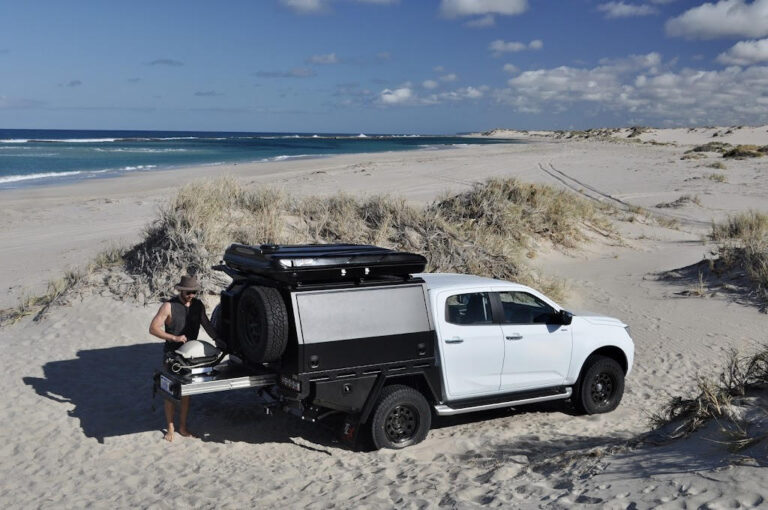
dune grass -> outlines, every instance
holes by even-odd
[[[541,185],[523,183],[514,179],[490,179],[458,194],[445,196],[422,208],[411,206],[402,198],[387,196],[355,197],[342,193],[328,197],[297,198],[278,190],[266,188],[247,190],[230,178],[195,182],[182,188],[173,200],[159,211],[158,218],[146,229],[144,240],[125,254],[126,269],[135,281],[134,292],[147,291],[154,297],[167,292],[183,272],[195,273],[209,290],[224,284],[222,275],[210,270],[230,243],[259,244],[327,243],[340,242],[371,244],[424,254],[428,260],[428,271],[468,273],[513,280],[533,285],[559,298],[564,292],[562,283],[536,274],[523,260],[533,254],[537,244],[543,241],[564,248],[571,248],[586,240],[585,230],[591,227],[606,230],[612,227],[597,206],[571,193]]]
[[[768,215],[755,211],[749,211],[729,217],[724,223],[713,224],[710,238],[716,243],[716,253],[720,262],[726,270],[736,270],[744,272],[753,286],[760,300],[768,302]]]
[[[651,426],[667,429],[666,435],[672,439],[686,437],[713,421],[717,422],[719,431],[723,437],[722,443],[726,444],[732,451],[740,451],[768,438],[768,433],[763,431],[754,432],[760,428],[751,426],[764,421],[763,413],[749,413],[751,407],[761,406],[755,392],[765,389],[768,384],[768,346],[748,358],[741,356],[735,351],[730,351],[723,370],[716,379],[698,379],[697,384],[697,394],[689,398],[675,396],[663,406],[661,410],[651,416]]]

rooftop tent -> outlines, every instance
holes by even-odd
[[[295,283],[350,280],[394,276],[406,277],[411,274],[424,271],[426,264],[426,258],[420,255],[367,245],[343,244],[291,245],[262,245],[257,247],[238,244],[233,244],[225,251],[224,262],[228,267],[242,273],[252,274],[286,283]]]

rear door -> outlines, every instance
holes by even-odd
[[[504,355],[504,342],[500,325],[494,322],[491,301],[491,293],[479,291],[450,291],[440,294],[437,299],[436,322],[439,329],[440,347],[444,364],[443,371],[447,395],[449,400],[496,393],[500,391],[501,377]]]
[[[501,391],[510,392],[558,386],[563,384],[567,375],[570,363],[572,344],[572,337],[569,326],[551,324],[555,309],[539,297],[524,291],[507,291],[494,294],[504,315],[500,320],[504,339],[504,363],[501,380]]]

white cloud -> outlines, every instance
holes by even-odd
[[[422,101],[423,104],[438,104],[444,102],[454,102],[478,99],[482,98],[489,87],[485,86],[474,87],[470,86],[454,90],[432,95]]]
[[[726,52],[720,54],[717,58],[718,62],[728,65],[735,65],[746,66],[761,62],[768,62],[768,37],[767,39],[744,41],[738,42]]]
[[[503,71],[507,73],[512,74],[516,73],[519,69],[514,65],[510,63],[508,63],[503,66]]]
[[[325,3],[321,0],[280,0],[281,3],[287,7],[299,13],[309,13],[321,11],[325,8]]]
[[[511,53],[523,51],[527,49],[536,50],[543,48],[543,42],[540,40],[534,40],[527,44],[521,42],[513,41],[508,42],[501,40],[495,40],[489,44],[489,50],[493,52],[495,56],[499,56],[504,53]]]
[[[391,105],[406,104],[412,102],[414,98],[413,96],[413,92],[408,86],[396,89],[385,89],[380,93],[379,102],[385,105]]]
[[[326,10],[331,0],[280,0],[280,3],[300,14],[308,14],[320,12]],[[360,3],[379,4],[391,4],[398,3],[399,0],[354,0]]]
[[[525,12],[528,8],[527,0],[442,0],[440,7],[441,14],[447,17],[452,18],[463,16],[494,14],[509,15],[516,15]]]
[[[610,19],[643,16],[654,14],[658,12],[657,9],[650,5],[644,4],[628,4],[622,1],[612,1],[598,5],[597,10],[605,13],[605,17]]]
[[[439,77],[440,80],[446,82],[453,82],[457,80],[458,76],[454,73],[450,73]]]
[[[432,89],[437,88],[439,84],[436,81],[432,80],[425,80],[422,84],[423,87],[427,89]]]
[[[444,66],[440,65],[433,67],[433,71],[436,72],[444,72],[445,70]]]
[[[590,111],[611,111],[625,118],[630,117],[649,123],[668,121],[674,124],[723,124],[764,122],[768,114],[768,66],[753,66],[748,68],[732,67],[717,71],[691,69],[673,70],[671,64],[662,62],[659,54],[652,53],[620,59],[606,60],[594,68],[561,67],[528,71],[508,80],[509,88],[495,91],[494,96],[497,101],[507,104],[522,112],[541,112],[558,113],[581,108]]]
[[[329,54],[313,55],[307,59],[307,63],[324,65],[335,64],[339,62],[339,60],[334,52]]]
[[[707,3],[691,9],[679,16],[666,21],[666,33],[671,36],[678,36],[693,39],[711,39],[725,37],[763,37],[768,35],[768,0],[755,0],[751,3],[741,0],[722,0],[716,3]]]
[[[471,28],[484,28],[496,25],[495,24],[495,19],[493,15],[489,14],[479,18],[473,19],[465,23],[464,25]]]

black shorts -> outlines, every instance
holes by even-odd
[[[183,344],[183,342],[179,342],[171,341],[166,340],[163,349],[163,354],[164,356],[180,348]]]

